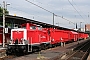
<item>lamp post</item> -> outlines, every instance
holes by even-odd
[[[6,9],[7,11],[7,6],[11,4],[7,4],[6,2]]]
[[[5,1],[3,1],[3,47],[5,47]]]
[[[11,4],[5,4],[5,1],[3,1],[3,47],[5,47],[5,8],[6,10],[5,6],[8,7],[6,6]]]

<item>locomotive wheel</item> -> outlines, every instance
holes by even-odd
[[[50,43],[49,48],[52,48],[52,44],[51,45]]]
[[[46,45],[44,44],[42,44],[41,47],[42,50],[45,50],[46,49]]]
[[[29,51],[25,50],[23,51],[26,56],[28,53],[28,52]]]
[[[38,49],[38,51],[41,51],[41,46],[39,46]]]
[[[6,54],[8,55],[12,55],[12,50],[6,50]]]
[[[10,47],[8,47],[6,51],[7,56],[8,55],[12,55],[14,53],[12,48]]]
[[[50,44],[47,44],[46,47],[46,49],[49,49],[50,48]]]

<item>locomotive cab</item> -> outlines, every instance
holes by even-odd
[[[28,40],[28,36],[27,35],[28,33],[27,32],[31,30],[35,30],[34,31],[36,30],[36,26],[34,24],[26,23],[27,24],[23,24],[22,23],[21,28],[16,29],[12,29],[11,32],[11,42],[12,40],[11,44],[19,44],[17,45],[23,44],[24,45],[29,43]],[[27,43],[26,44],[26,42],[27,42]]]

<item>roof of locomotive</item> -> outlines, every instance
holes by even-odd
[[[36,24],[29,23],[30,26],[36,26]],[[23,23],[25,24],[21,24],[21,26],[26,26],[27,23]]]

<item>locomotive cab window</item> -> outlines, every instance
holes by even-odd
[[[35,31],[36,27],[37,26],[30,26],[30,29],[34,29]]]
[[[26,29],[26,26],[21,27],[24,29]]]
[[[38,27],[38,30],[42,30],[42,27]]]

